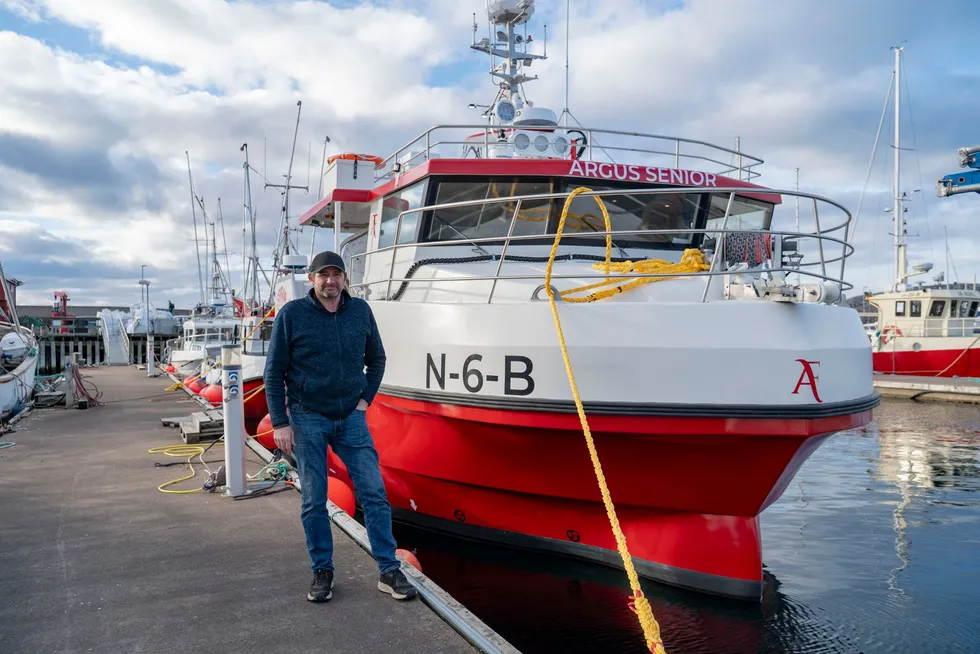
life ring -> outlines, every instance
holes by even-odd
[[[902,336],[902,333],[900,329],[893,325],[886,325],[882,330],[880,334],[880,338],[882,345],[887,344],[891,340],[892,336]]]
[[[380,157],[375,155],[351,153],[342,153],[344,154],[333,155],[327,159],[327,163],[330,164],[339,159],[343,160],[366,161],[374,162],[376,170],[384,167],[384,160]]]

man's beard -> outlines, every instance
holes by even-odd
[[[333,288],[327,287],[323,287],[323,289],[318,289],[317,292],[319,296],[325,299],[332,299],[339,296],[340,292],[340,288],[334,287]]]

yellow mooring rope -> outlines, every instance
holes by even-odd
[[[553,292],[550,284],[553,265],[571,202],[578,194],[592,191],[588,188],[581,187],[574,190],[568,197],[563,208],[547,266],[545,283],[568,378],[606,510],[633,593],[629,607],[637,613],[644,635],[647,647],[655,654],[666,654],[661,637],[659,625],[654,616],[649,602],[644,596],[627,545],[625,536],[620,526],[591,433],[571,366]],[[610,219],[605,206],[600,197],[594,196],[604,216],[607,234],[606,261],[603,265],[608,275],[610,269],[611,235]]]

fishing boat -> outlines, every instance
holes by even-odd
[[[33,396],[38,354],[38,344],[31,329],[20,325],[16,305],[16,289],[20,282],[6,278],[0,266],[0,424],[4,423],[29,404]]]
[[[208,217],[203,198],[195,195],[188,153],[187,155],[192,214],[195,233],[195,247],[199,254],[200,244],[197,238],[197,221],[195,203],[201,208],[204,226],[205,269],[202,273],[198,257],[198,266],[201,300],[182,323],[180,337],[167,342],[164,349],[163,363],[173,367],[175,374],[183,376],[199,375],[213,369],[213,364],[220,359],[221,346],[237,344],[242,319],[241,304],[233,294],[227,276],[227,244],[224,243],[226,266],[222,266],[217,249],[217,225],[211,221],[210,239],[208,229]],[[223,235],[224,230],[219,198],[218,203],[218,219]],[[213,381],[220,377],[220,372],[214,372]],[[204,285],[204,278],[208,279],[208,286]]]
[[[584,412],[610,499],[640,576],[716,595],[759,601],[763,592],[760,512],[777,500],[806,460],[830,434],[868,424],[880,399],[872,384],[871,346],[856,312],[841,305],[851,214],[831,199],[759,185],[761,158],[699,140],[580,126],[566,106],[561,113],[530,103],[523,91],[529,65],[541,59],[527,30],[535,4],[515,1],[489,3],[489,33],[470,47],[490,57],[497,91],[480,124],[433,126],[387,157],[351,153],[332,156],[324,172],[320,200],[300,217],[301,226],[333,229],[334,247],[348,264],[350,292],[368,301],[380,328],[387,356],[385,379],[367,414],[395,517],[436,531],[567,555],[614,566],[622,564],[579,412]],[[782,231],[772,224],[787,194],[813,205],[810,231]],[[309,292],[309,284],[290,274],[274,290],[276,308]],[[344,464],[330,452],[330,474],[350,485]]]
[[[910,278],[930,273],[933,263],[916,264],[909,272],[907,257],[907,228],[906,219],[908,194],[901,190],[900,96],[903,47],[895,47],[894,78],[894,148],[893,207],[889,209],[893,218],[895,279],[889,291],[867,296],[868,301],[877,309],[877,329],[872,337],[874,372],[887,374],[948,377],[961,376],[980,377],[980,334],[976,333],[976,321],[980,304],[980,291],[963,288],[950,288],[949,284],[909,283]],[[936,282],[946,277],[949,271],[944,271]]]
[[[184,376],[197,375],[219,359],[222,346],[236,344],[236,337],[240,324],[240,318],[235,315],[234,307],[229,307],[218,304],[196,306],[191,315],[181,324],[181,336],[166,344],[164,362],[173,366],[177,375]]]

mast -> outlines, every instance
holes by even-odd
[[[276,272],[285,255],[290,254],[291,242],[289,236],[288,196],[290,189],[302,189],[308,192],[309,186],[290,185],[291,174],[301,114],[302,100],[297,102],[297,113],[292,146],[285,184],[272,184],[267,181],[264,188],[274,187],[282,189],[284,199],[281,212],[279,228],[281,241],[278,241],[273,256],[273,275],[275,280]],[[270,283],[268,305],[273,303],[275,289],[273,283]]]
[[[222,229],[222,237],[225,260],[225,265],[224,274],[226,278],[225,282],[230,296],[234,297],[230,284],[230,277],[231,273],[229,256],[228,255],[227,243],[220,198],[219,196],[217,200],[218,214],[218,221],[221,225]]]
[[[894,134],[894,169],[893,190],[894,198],[893,215],[895,255],[895,291],[902,290],[908,277],[907,270],[907,261],[904,222],[903,196],[900,190],[900,70],[902,47],[895,45],[895,68],[894,72],[895,82],[894,115],[895,119]]]
[[[206,304],[206,299],[205,294],[198,236],[196,219],[195,198],[188,151],[184,151],[187,161],[191,199],[192,215],[193,220],[198,271],[201,300],[202,305]]]
[[[291,178],[291,173],[295,152],[296,141],[300,122],[302,101],[297,101],[297,112],[290,158],[286,176],[286,183],[282,185],[277,184],[273,184],[266,182],[265,187],[282,188],[284,198],[280,226],[284,240],[283,246],[284,250],[283,254],[290,254],[288,202],[289,202],[289,189],[302,189],[308,191],[308,186],[294,186],[290,184]],[[277,246],[276,257],[276,266],[281,259]]]

